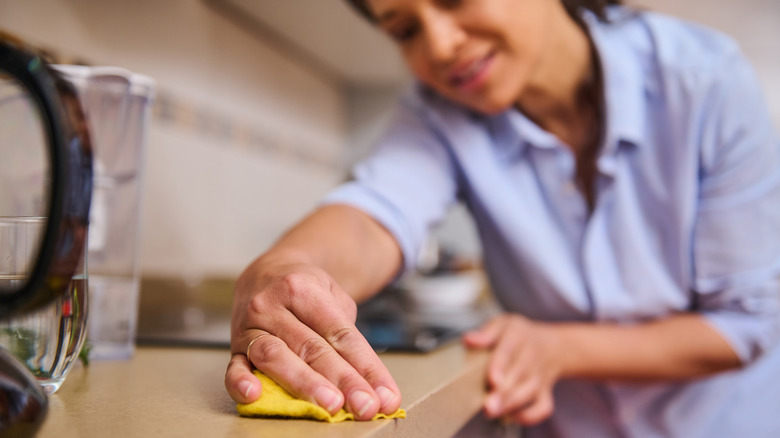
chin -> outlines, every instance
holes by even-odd
[[[466,96],[460,95],[452,96],[453,100],[466,107],[481,114],[488,116],[492,116],[503,112],[511,108],[514,104],[516,99],[504,96],[513,96],[517,93],[511,93],[507,92],[497,93],[495,89],[493,93],[485,93],[480,96]]]
[[[467,96],[452,90],[444,90],[440,89],[438,94],[448,100],[483,115],[492,116],[503,112],[511,108],[514,104],[516,100],[508,98],[499,98],[495,96],[486,95],[478,96]],[[509,95],[512,93],[505,93]]]
[[[482,115],[491,116],[501,113],[512,107],[513,101],[509,100],[503,101],[477,101],[460,100],[459,103],[464,106]]]
[[[476,107],[471,107],[476,111],[482,114],[487,116],[491,116],[499,114],[507,110],[512,106],[511,103],[508,103],[499,105],[498,104]]]

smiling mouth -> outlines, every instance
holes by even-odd
[[[482,82],[488,66],[493,59],[494,55],[492,52],[484,57],[474,61],[464,67],[459,68],[457,72],[453,73],[449,76],[449,81],[452,86],[464,89],[470,89]]]

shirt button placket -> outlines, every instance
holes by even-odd
[[[587,207],[585,201],[576,184],[575,179],[575,169],[576,165],[574,155],[566,147],[561,147],[558,160],[559,168],[559,191],[564,202],[561,203],[561,213],[565,215],[562,219],[565,221],[568,234],[571,239],[576,242],[578,247],[583,234],[586,223],[587,215]]]

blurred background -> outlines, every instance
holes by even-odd
[[[50,52],[61,63],[120,66],[155,78],[158,88],[146,153],[141,236],[141,267],[143,278],[175,280],[194,287],[215,278],[233,279],[290,225],[307,213],[326,192],[345,178],[349,166],[367,152],[386,121],[398,90],[410,80],[392,44],[349,10],[341,0],[0,0],[0,29],[11,32]],[[643,0],[631,2],[652,10],[670,13],[718,28],[736,38],[756,68],[777,127],[780,128],[780,0]],[[435,234],[444,246],[467,257],[478,257],[479,246],[471,224],[462,208],[456,208]]]

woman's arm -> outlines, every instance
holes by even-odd
[[[359,302],[371,296],[392,280],[401,267],[402,259],[400,249],[392,235],[371,217],[359,210],[345,205],[329,205],[319,209],[287,233],[264,255],[258,261],[281,258],[314,265],[323,269],[354,299]]]
[[[552,388],[558,380],[573,377],[606,380],[623,380],[642,381],[687,379],[741,366],[739,358],[723,337],[698,314],[681,314],[649,322],[630,325],[586,323],[549,323],[533,321],[518,315],[508,314],[495,319],[477,331],[469,333],[463,338],[466,345],[473,348],[489,348],[494,350],[488,369],[489,394],[485,404],[486,415],[493,418],[504,417],[522,424],[536,424],[553,413]]]
[[[254,402],[261,394],[260,382],[250,372],[256,368],[269,376],[295,396],[311,401],[334,413],[344,406],[360,420],[369,419],[379,412],[391,413],[399,407],[401,398],[398,388],[390,374],[355,326],[356,299],[364,299],[381,288],[400,268],[402,260],[400,250],[393,237],[369,216],[351,207],[334,205],[320,208],[286,234],[266,253],[253,262],[242,274],[236,283],[231,325],[231,359],[225,377],[225,385],[232,398],[241,403]]]
[[[699,314],[687,313],[645,323],[626,325],[604,324],[561,324],[550,327],[560,338],[563,363],[561,377],[580,377],[600,379],[641,380],[668,380],[692,378],[738,367],[742,362],[724,338]]]
[[[399,407],[401,397],[396,384],[367,342],[355,327],[356,303],[376,292],[399,272],[403,263],[411,267],[430,225],[440,220],[454,201],[458,190],[456,172],[449,153],[438,134],[428,125],[416,96],[411,95],[402,101],[388,129],[370,155],[353,168],[354,180],[331,192],[325,200],[329,205],[318,210],[289,232],[269,251],[253,262],[237,280],[233,309],[231,343],[233,358],[226,375],[226,387],[235,401],[246,402],[259,398],[259,382],[249,373],[253,364],[295,395],[314,401],[332,412],[344,405],[360,419],[369,419],[378,411],[390,413]],[[360,210],[345,205],[360,206]]]

